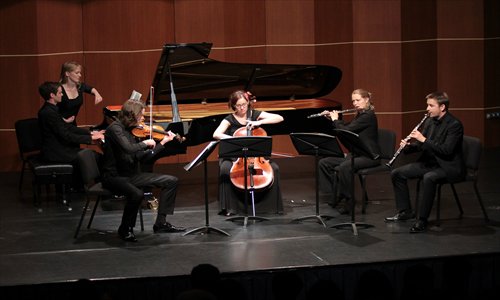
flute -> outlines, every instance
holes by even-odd
[[[307,118],[309,119],[310,118],[315,118],[319,117],[324,116],[327,114],[325,113],[322,112],[322,113],[313,114],[308,116]],[[338,111],[338,113],[348,113],[357,111],[357,109],[353,108],[354,109],[349,109]]]
[[[391,168],[393,163],[407,144],[403,144],[405,145],[401,145],[395,153],[391,160],[387,163],[386,164],[387,167]],[[429,116],[429,115],[427,112],[422,119],[412,131],[412,132],[419,129],[420,127],[425,121]],[[410,141],[411,135],[410,137],[411,133],[402,141],[408,142],[409,139]]]

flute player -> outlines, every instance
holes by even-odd
[[[327,118],[331,119],[333,128],[338,129],[344,129],[359,134],[360,137],[374,154],[380,154],[380,150],[378,144],[378,124],[377,119],[371,99],[371,93],[363,89],[357,89],[352,92],[351,97],[352,103],[357,112],[352,121],[347,123],[339,119],[339,111],[323,112]],[[319,162],[319,187],[323,197],[334,199],[333,195],[334,189],[333,185],[335,173],[334,168],[339,166],[338,177],[338,186],[339,196],[336,204],[331,201],[330,205],[335,208],[343,198],[346,204],[337,208],[340,214],[349,214],[352,200],[351,193],[352,180],[351,175],[351,159],[350,154],[346,157],[330,157],[322,158]],[[363,156],[358,156],[354,158],[354,169],[367,168],[376,166],[380,164],[380,159],[374,159]]]

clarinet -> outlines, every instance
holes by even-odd
[[[407,144],[403,144],[405,145],[400,146],[396,152],[395,153],[391,160],[387,163],[386,164],[387,167],[392,168],[392,165],[395,160],[396,159]],[[429,116],[429,114],[425,114],[421,121],[415,127],[412,131],[412,132],[419,129],[420,127],[425,121]],[[411,138],[410,136],[411,132],[403,141],[407,142]]]

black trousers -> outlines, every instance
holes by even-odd
[[[244,192],[239,190],[232,184],[230,176],[230,171],[234,161],[227,159],[219,159],[219,199],[220,209],[237,215],[240,212],[244,212]],[[276,163],[271,161],[270,163],[274,174],[274,180],[271,186],[263,190],[254,192],[255,206],[256,211],[267,213],[283,213],[283,208],[282,195],[280,187],[280,178],[279,167]],[[251,203],[252,205],[251,194],[247,195],[248,205],[248,213],[251,214],[252,210]]]
[[[338,175],[338,185],[336,188],[340,196],[347,198],[352,198],[351,194],[353,182],[351,172],[351,157],[350,154],[345,157],[328,157],[320,159],[318,164],[319,178],[319,188],[321,193],[332,198],[335,189],[334,184],[335,168],[339,165]],[[354,157],[354,171],[360,169],[378,166],[380,163],[380,159],[374,160],[365,156]]]
[[[135,225],[138,211],[144,196],[144,188],[160,188],[161,192],[159,198],[158,217],[163,217],[174,212],[178,181],[177,177],[169,175],[152,173],[141,173],[131,177],[111,177],[103,179],[103,187],[119,195],[125,196],[126,202],[120,227],[125,228],[134,227]]]
[[[417,199],[419,219],[427,219],[431,212],[433,203],[435,196],[438,181],[447,178],[445,171],[441,168],[437,166],[428,166],[420,162],[413,162],[395,169],[391,173],[391,177],[393,185],[396,203],[396,207],[399,212],[406,210],[412,210],[408,185],[408,179],[412,179],[421,178],[421,199]]]

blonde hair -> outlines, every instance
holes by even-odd
[[[363,98],[368,99],[368,101],[369,105],[367,110],[374,110],[375,108],[373,104],[372,97],[372,93],[366,90],[362,89],[356,89],[351,93],[353,94],[357,94],[361,96]]]
[[[81,64],[75,61],[70,61],[63,63],[61,67],[60,80],[58,81],[62,84],[66,83],[67,81],[66,72],[71,72],[75,70],[75,69],[79,67],[81,68]]]

